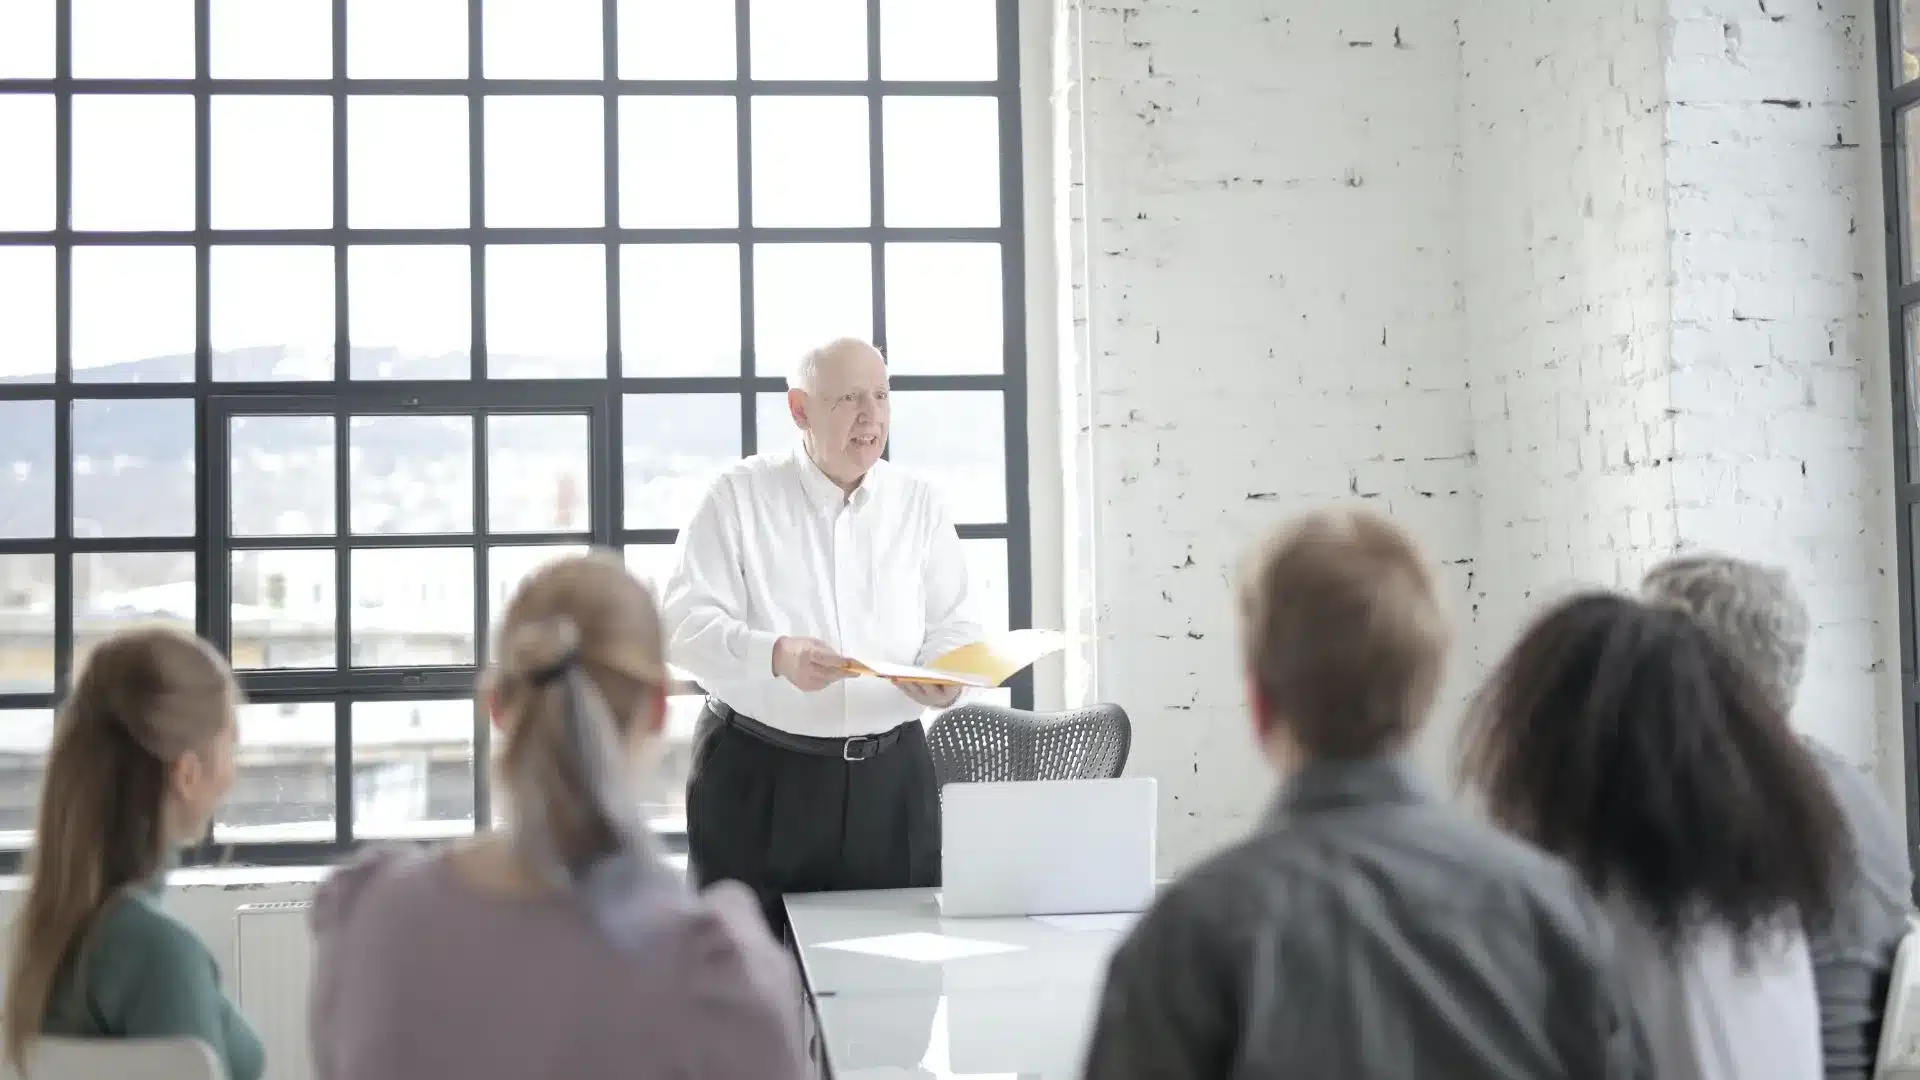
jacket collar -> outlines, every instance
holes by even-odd
[[[1416,804],[1434,801],[1430,789],[1404,760],[1397,757],[1373,757],[1357,759],[1326,759],[1313,761],[1302,767],[1282,787],[1269,814],[1270,821],[1283,822],[1328,811],[1368,806]]]

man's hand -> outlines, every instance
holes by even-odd
[[[926,708],[945,708],[953,704],[959,696],[960,687],[956,685],[923,682],[910,680],[895,679],[890,681],[912,700]]]
[[[776,675],[785,679],[804,692],[816,692],[847,677],[847,660],[832,650],[826,643],[812,638],[783,636],[776,641],[773,652],[773,670]]]

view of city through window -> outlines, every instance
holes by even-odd
[[[762,0],[7,0],[0,16],[0,557],[0,850],[26,846],[59,695],[96,641],[120,627],[159,619],[194,628],[228,652],[245,685],[239,782],[210,839],[243,858],[292,859],[363,839],[450,835],[502,814],[483,767],[491,742],[471,691],[492,624],[517,583],[543,561],[595,545],[620,549],[639,576],[658,583],[669,570],[674,536],[717,471],[743,454],[797,445],[782,380],[803,349],[842,334],[883,343],[894,375],[892,459],[940,484],[961,527],[979,619],[992,630],[1025,623],[1028,613],[1018,159],[1011,20],[994,0],[812,0],[805,6]],[[672,701],[673,753],[645,798],[673,829],[699,697],[690,685]]]

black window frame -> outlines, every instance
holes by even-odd
[[[888,242],[985,242],[1000,245],[1003,364],[999,374],[895,374],[895,391],[980,390],[999,392],[1003,405],[1006,513],[1002,523],[959,525],[961,538],[1006,541],[1009,625],[1032,625],[1019,0],[995,0],[997,73],[992,81],[905,81],[880,79],[881,0],[866,0],[868,78],[830,81],[757,80],[750,77],[750,0],[734,0],[736,73],[726,80],[647,80],[618,78],[619,3],[601,0],[603,73],[600,79],[489,79],[482,74],[483,0],[467,0],[467,76],[459,79],[347,79],[347,0],[331,0],[332,72],[324,79],[216,79],[211,76],[211,0],[194,0],[194,78],[75,78],[72,73],[73,0],[54,0],[55,71],[52,78],[0,79],[0,94],[51,94],[55,109],[55,229],[0,233],[0,246],[52,247],[55,261],[55,372],[51,383],[0,383],[0,401],[54,402],[54,536],[0,542],[0,554],[54,555],[55,688],[47,693],[0,693],[0,710],[56,708],[72,677],[74,558],[98,552],[193,550],[199,634],[222,643],[228,627],[226,432],[211,422],[231,412],[397,412],[452,406],[485,414],[520,411],[542,402],[594,413],[590,542],[611,547],[673,543],[675,529],[626,529],[621,463],[623,402],[628,394],[737,393],[744,455],[758,446],[756,395],[785,389],[786,357],[764,362],[754,356],[754,246],[765,242],[867,243],[872,255],[873,338],[886,349],[886,259]],[[189,539],[76,539],[73,528],[72,401],[189,397],[196,407],[195,535]],[[193,246],[196,278],[194,377],[191,383],[75,383],[71,357],[73,251],[93,244]],[[194,104],[195,224],[192,230],[157,232],[80,231],[71,228],[73,103],[76,93],[191,95]],[[256,382],[214,381],[208,289],[214,245],[326,245],[334,256],[334,372],[332,380]],[[347,249],[364,244],[448,244],[471,251],[471,371],[468,380],[403,382],[350,379]],[[215,94],[323,95],[332,102],[333,225],[327,229],[212,229],[210,106]],[[485,284],[488,246],[503,243],[575,243],[601,246],[606,256],[607,372],[586,379],[493,379],[487,373]],[[445,229],[368,229],[347,227],[347,100],[364,95],[465,97],[468,105],[469,225]],[[706,377],[632,377],[624,373],[621,353],[620,252],[624,244],[736,243],[740,251],[741,365],[738,374]],[[575,228],[503,228],[485,226],[485,99],[499,94],[598,96],[604,109],[605,217],[601,226]],[[627,96],[732,96],[736,103],[739,218],[732,228],[683,229],[628,228],[619,226],[619,100]],[[871,217],[867,226],[826,228],[757,227],[752,220],[752,101],[767,96],[857,96],[868,101]],[[989,97],[998,101],[999,225],[976,228],[897,227],[885,225],[883,98]],[[327,672],[242,672],[241,681],[253,702],[335,703],[335,839],[215,845],[211,838],[187,855],[186,863],[311,864],[332,862],[361,844],[352,831],[350,704],[359,700],[438,700],[471,693],[476,669],[355,669],[343,651]],[[488,829],[492,804],[486,721],[475,710],[475,828]],[[476,547],[476,631],[487,627],[484,513],[476,500],[474,534],[459,541]],[[341,500],[335,539],[268,546],[347,548],[396,546],[348,537]],[[1016,707],[1032,707],[1033,681],[1028,671],[1008,682]],[[337,501],[347,496],[344,439],[336,439]],[[476,497],[485,496],[485,446],[476,446]],[[0,873],[18,868],[23,852],[0,850]],[[336,605],[347,605],[344,564]],[[476,639],[477,659],[485,661],[484,632]]]
[[[1875,0],[1874,9],[1884,221],[1895,523],[1903,766],[1909,861],[1920,851],[1920,741],[1920,663],[1916,663],[1916,634],[1920,632],[1920,613],[1915,604],[1915,516],[1920,513],[1920,486],[1914,482],[1914,455],[1920,448],[1913,430],[1917,328],[1909,320],[1920,319],[1920,266],[1913,246],[1920,241],[1920,224],[1911,213],[1914,179],[1902,165],[1908,152],[1901,124],[1903,115],[1920,108],[1920,78],[1905,79],[1901,41],[1900,0]],[[1916,882],[1912,898],[1920,903],[1920,882]]]

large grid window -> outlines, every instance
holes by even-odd
[[[363,840],[447,836],[499,818],[485,765],[493,748],[471,692],[503,600],[543,560],[595,544],[619,549],[643,578],[664,576],[675,536],[715,471],[742,455],[792,445],[783,375],[803,349],[838,335],[866,336],[887,350],[894,381],[893,459],[941,484],[953,506],[990,630],[1029,622],[1016,0],[9,0],[0,6],[0,651],[0,861],[26,846],[56,702],[92,643],[125,624],[163,620],[194,628],[229,653],[246,689],[238,785],[198,858],[312,862]],[[664,829],[674,831],[698,689],[684,682],[672,703],[676,750],[653,798]],[[1024,678],[1006,696],[1030,702]]]
[[[1913,480],[1916,465],[1920,465],[1920,442],[1915,427],[1916,389],[1920,389],[1920,0],[1875,0],[1880,81],[1881,141],[1884,153],[1884,194],[1888,211],[1887,260],[1892,384],[1898,585],[1901,614],[1901,668],[1908,833],[1920,830],[1920,666],[1916,662],[1916,633],[1920,631],[1920,607],[1916,607],[1915,572],[1916,515],[1920,515],[1920,487]]]

